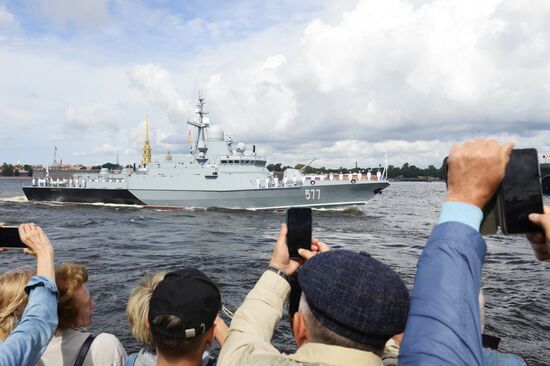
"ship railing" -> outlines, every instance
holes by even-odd
[[[32,178],[32,187],[56,187],[83,188],[87,187],[88,182],[103,182],[120,183],[124,183],[126,179],[122,178],[96,179],[89,179],[73,177],[74,178],[66,179],[67,178],[59,179],[60,178],[52,179],[48,177],[44,178]]]

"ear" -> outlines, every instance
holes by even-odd
[[[145,320],[145,324],[147,331],[151,332],[150,331],[150,325],[148,317],[146,315]]]
[[[293,334],[298,348],[309,342],[308,335],[306,325],[303,316],[299,311],[294,314],[292,325]]]
[[[213,343],[215,332],[216,325],[217,324],[213,323],[211,328],[207,331],[206,342],[206,347],[208,347]]]

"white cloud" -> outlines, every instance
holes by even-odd
[[[547,149],[550,114],[548,99],[550,88],[550,3],[544,0],[466,0],[458,2],[453,0],[358,0],[355,4],[325,1],[314,10],[289,16],[287,21],[276,14],[278,22],[252,31],[245,26],[254,19],[249,5],[240,7],[241,13],[213,19],[206,14],[187,14],[184,18],[176,11],[138,2],[116,1],[110,8],[104,0],[92,6],[88,19],[71,5],[62,10],[61,1],[45,1],[48,17],[67,27],[71,22],[102,26],[101,37],[94,38],[94,31],[81,38],[46,36],[26,38],[24,45],[0,52],[0,96],[1,120],[17,122],[28,137],[39,125],[42,145],[57,141],[48,131],[63,130],[74,139],[78,131],[86,131],[86,141],[67,143],[75,151],[91,151],[104,144],[130,151],[133,159],[140,159],[145,111],[149,110],[153,152],[186,151],[187,118],[193,118],[197,89],[203,89],[211,119],[237,140],[255,145],[273,161],[304,162],[318,155],[318,164],[339,166],[359,161],[373,166],[382,160],[386,151],[396,166],[406,161],[419,165],[438,164],[452,143],[481,134],[505,140],[511,137],[523,145]],[[2,15],[8,10],[0,5],[0,27],[6,23]],[[121,21],[111,22],[114,7]],[[150,47],[137,51],[143,43]]]
[[[128,75],[132,85],[140,90],[148,101],[155,103],[166,109],[170,113],[182,118],[192,113],[192,106],[189,102],[184,100],[181,96],[170,72],[161,66],[154,64],[136,65]]]

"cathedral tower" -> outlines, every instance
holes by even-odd
[[[148,112],[146,115],[146,136],[144,145],[142,151],[142,158],[141,162],[142,164],[146,164],[151,163],[151,147],[149,143],[148,122]]]

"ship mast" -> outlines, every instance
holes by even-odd
[[[199,163],[203,163],[207,160],[206,153],[208,149],[206,145],[205,137],[205,133],[204,129],[210,125],[206,116],[208,113],[205,109],[205,100],[199,91],[199,101],[197,105],[196,113],[199,117],[198,121],[187,121],[188,124],[193,126],[198,129],[197,138],[193,151],[194,156]]]

